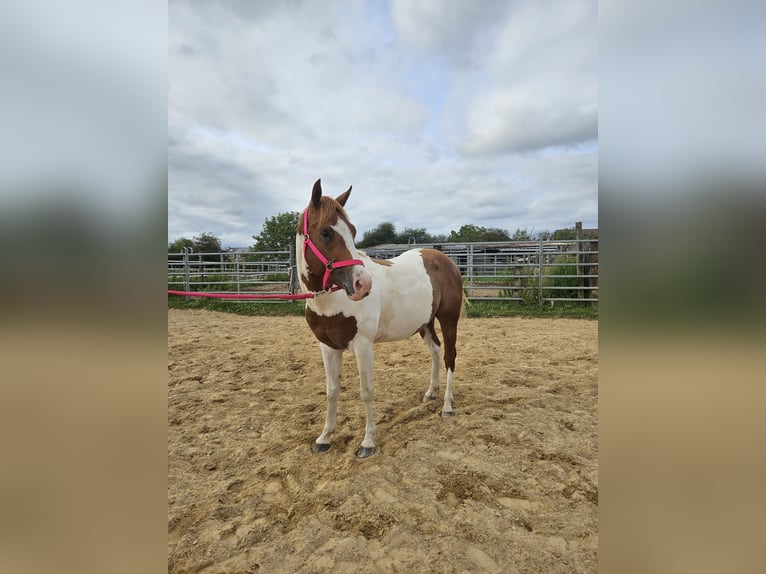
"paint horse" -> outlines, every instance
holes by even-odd
[[[464,300],[462,277],[455,263],[440,251],[432,249],[414,249],[390,260],[376,260],[357,250],[354,241],[356,231],[344,208],[352,188],[334,199],[322,195],[321,180],[317,180],[313,187],[311,201],[299,219],[296,238],[297,267],[302,291],[315,293],[315,297],[307,300],[305,313],[307,322],[319,342],[326,376],[327,410],[324,428],[312,447],[314,453],[326,452],[330,447],[330,436],[335,430],[343,351],[349,349],[355,356],[359,373],[361,396],[366,415],[365,436],[355,456],[363,458],[373,455],[375,426],[373,414],[373,343],[400,340],[419,333],[430,351],[432,359],[431,379],[424,400],[434,400],[439,386],[439,362],[440,342],[434,327],[435,318],[439,320],[445,347],[444,360],[448,374],[441,416],[452,416],[453,382],[455,367],[457,326]]]

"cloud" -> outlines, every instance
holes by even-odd
[[[589,178],[586,220],[596,222],[595,168],[577,175],[576,162],[595,167],[595,4],[557,4],[541,10],[532,3],[482,2],[385,2],[201,3],[178,1],[169,4],[169,81],[168,100],[169,240],[195,229],[225,233],[237,244],[248,244],[266,218],[281,212],[299,210],[307,203],[312,183],[320,176],[327,193],[337,194],[354,185],[349,209],[361,233],[387,219],[402,227],[424,227],[435,233],[446,233],[468,222],[503,228],[572,225],[571,216],[583,202],[581,177]],[[556,206],[539,199],[557,190],[560,194]]]
[[[485,89],[480,90],[469,104],[467,124],[467,136],[462,149],[469,155],[476,154],[534,150],[554,146],[576,144],[597,138],[597,7],[595,2],[565,0],[560,2],[530,2],[516,5],[496,35],[493,48],[487,62],[487,69],[490,80]]]
[[[597,110],[595,105],[576,101],[551,101],[541,88],[535,87],[525,90],[518,86],[505,89],[497,89],[477,99],[469,114],[468,122],[470,131],[461,149],[468,155],[536,150],[554,146],[571,145],[597,138]]]
[[[469,65],[482,59],[481,50],[486,47],[486,39],[491,35],[496,24],[506,13],[509,2],[502,0],[477,2],[472,0],[454,0],[448,3],[438,0],[393,0],[391,8],[392,19],[402,39],[406,44],[422,50],[432,56],[447,58],[460,65]]]

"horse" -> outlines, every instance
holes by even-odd
[[[453,384],[455,368],[457,328],[465,300],[462,277],[458,268],[448,256],[436,249],[415,248],[387,261],[373,259],[355,248],[356,229],[344,209],[352,188],[334,198],[322,195],[321,178],[313,186],[310,202],[299,217],[296,233],[297,269],[301,291],[315,295],[306,301],[305,316],[308,324],[319,343],[325,371],[327,406],[324,428],[311,447],[314,453],[326,452],[330,447],[330,435],[335,431],[343,352],[348,349],[355,355],[360,381],[360,393],[366,416],[364,439],[356,452],[358,459],[367,458],[375,452],[375,425],[373,413],[374,387],[373,383],[374,343],[401,340],[419,333],[431,354],[432,364],[430,383],[423,400],[435,400],[439,385],[439,357],[441,344],[433,323],[438,318],[444,340],[444,359],[447,375],[441,416],[452,416]]]

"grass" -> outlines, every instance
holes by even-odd
[[[235,275],[229,274],[220,274],[208,273],[203,276],[196,276],[192,282],[192,290],[199,291],[215,291],[224,292],[229,291],[233,292],[237,290],[238,286]],[[243,289],[247,289],[251,287],[273,283],[289,283],[289,276],[287,273],[274,273],[270,274],[242,274],[239,287]],[[180,290],[184,290],[184,275],[170,275],[168,278],[168,289]]]
[[[536,302],[512,301],[479,301],[473,300],[467,307],[467,317],[515,317],[550,318],[598,319],[598,308],[594,307],[587,303],[557,302],[552,306],[548,304],[540,305]]]
[[[553,305],[547,304],[540,306],[537,302],[473,301],[467,307],[467,317],[520,317],[598,319],[598,309],[586,304],[563,302]],[[168,307],[179,309],[204,309],[250,316],[303,316],[306,303],[302,301],[268,302],[236,302],[218,299],[192,298],[188,301],[179,296],[168,296]]]

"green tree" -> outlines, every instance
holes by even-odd
[[[485,228],[470,224],[460,226],[462,227],[457,231],[451,231],[448,238],[448,242],[473,242],[480,241]]]
[[[390,222],[382,222],[375,228],[364,233],[362,239],[358,244],[358,247],[363,248],[371,247],[384,244],[397,243],[397,234],[394,224]]]
[[[569,240],[576,239],[576,228],[562,228],[564,229],[559,229],[553,232],[550,237],[551,240]]]
[[[256,240],[252,248],[255,251],[279,251],[284,250],[295,244],[295,239],[297,227],[300,216],[300,212],[294,211],[280,213],[265,220],[261,234],[252,237]]]
[[[468,224],[463,226],[457,231],[451,231],[447,241],[450,242],[470,242],[493,241],[508,241],[510,238],[507,231],[499,228],[486,228],[482,226],[478,226],[473,224]]]
[[[202,232],[193,238],[193,248],[196,253],[216,253],[222,251],[221,243],[220,239],[213,234],[208,232]]]
[[[406,228],[401,233],[396,234],[396,243],[409,244],[411,238],[414,238],[414,243],[427,243],[432,241],[432,238],[425,228]]]
[[[182,237],[168,243],[168,260],[177,261],[183,261],[183,256],[182,254],[185,248],[192,248],[193,250],[194,243],[190,238]]]
[[[509,241],[510,237],[507,231],[503,229],[497,228],[489,228],[485,230],[484,237],[481,241]]]
[[[168,253],[181,253],[183,250],[183,248],[193,248],[194,244],[193,240],[185,237],[182,237],[177,239],[172,242],[168,243]]]
[[[522,229],[518,228],[511,237],[511,241],[529,241],[533,239],[527,229]]]
[[[193,238],[193,243],[192,247],[195,253],[199,254],[204,253],[210,254],[201,256],[201,259],[205,261],[219,261],[219,256],[214,254],[222,251],[221,240],[213,234],[208,232],[202,232]]]

